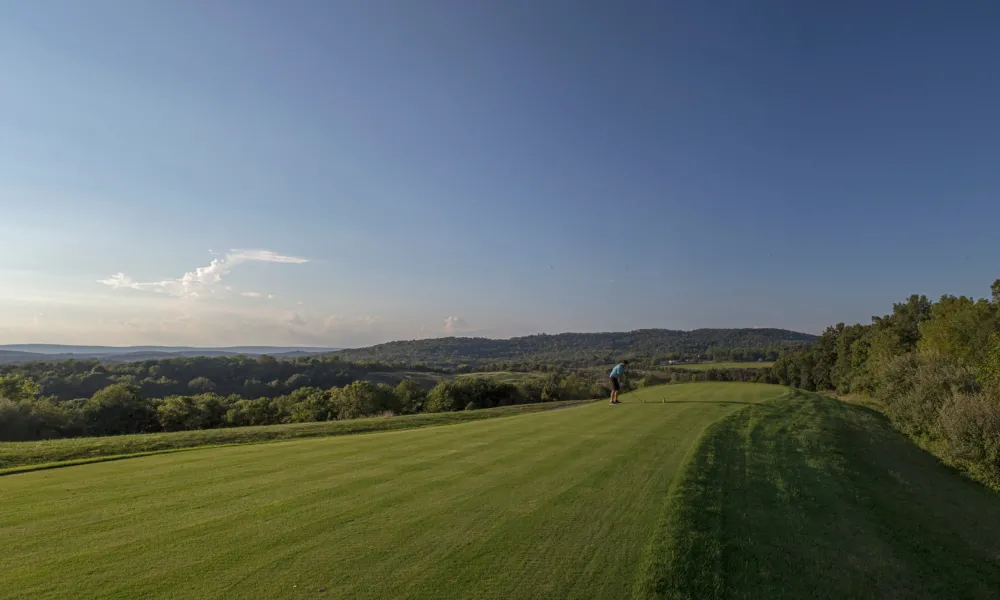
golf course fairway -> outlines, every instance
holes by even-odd
[[[894,433],[865,409],[768,385],[719,383],[660,386],[625,395],[619,407],[600,402],[559,410],[422,429],[197,450],[0,476],[0,598],[651,598],[887,597],[986,597],[1000,589],[1000,496],[958,477]]]

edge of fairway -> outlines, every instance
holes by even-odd
[[[661,515],[650,535],[633,589],[633,599],[746,597],[881,598],[893,595],[917,598],[993,598],[1000,587],[1000,495],[943,464],[892,427],[884,416],[870,409],[806,391],[791,389],[784,395],[744,407],[706,426],[686,456],[679,475],[664,498]]]
[[[399,426],[384,428],[337,430],[325,430],[265,439],[251,439],[221,443],[209,443],[122,453],[97,455],[54,461],[30,463],[0,468],[0,477],[61,468],[166,454],[240,446],[256,445],[299,440],[374,434],[448,426],[490,419],[510,418],[555,410],[578,407],[598,401],[594,399],[516,405],[471,411],[458,411],[454,413],[425,413],[441,415],[442,420],[430,422],[416,421],[408,424],[398,420]],[[385,418],[374,417],[354,420],[364,422],[383,422]],[[104,440],[122,436],[110,436],[106,438],[89,438]],[[41,442],[15,442],[24,444],[45,443]],[[412,415],[408,415],[389,419],[401,419]],[[284,425],[274,425],[266,428],[282,427]],[[449,415],[454,415],[453,420],[447,420]],[[176,432],[181,435],[190,432]],[[160,433],[152,435],[170,435]],[[503,409],[517,409],[507,411]]]

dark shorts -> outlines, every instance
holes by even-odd
[[[617,377],[611,377],[610,380],[613,392],[614,391],[620,391],[620,386],[619,381]]]

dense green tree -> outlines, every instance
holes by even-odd
[[[867,336],[869,327],[861,325],[854,325],[841,328],[837,338],[835,351],[836,357],[832,370],[831,382],[834,388],[841,393],[847,393],[851,391],[855,381],[856,361],[863,362],[859,354],[866,351],[866,345],[857,343]]]
[[[164,431],[176,431],[202,429],[204,421],[200,409],[192,397],[171,396],[162,400],[156,407],[157,418],[161,427]]]
[[[375,388],[370,381],[356,381],[336,391],[333,401],[337,408],[337,419],[351,419],[375,415],[378,411]]]
[[[399,414],[402,412],[402,403],[400,398],[397,394],[395,388],[385,383],[376,383],[373,390],[374,400],[374,412],[371,414],[386,414],[384,413]]]
[[[39,393],[39,386],[33,381],[19,374],[10,374],[12,375],[0,376],[0,398],[6,399],[14,403],[33,399],[37,397]]]
[[[288,378],[285,382],[285,386],[287,389],[294,390],[305,387],[310,385],[310,377],[305,373],[295,373]]]
[[[231,403],[226,413],[226,424],[230,426],[249,426],[274,424],[278,422],[277,413],[270,398],[259,398],[257,399],[241,399]]]
[[[423,411],[425,402],[427,398],[427,390],[416,381],[411,379],[405,379],[397,385],[395,392],[399,400],[399,412],[402,414],[415,414]]]
[[[156,412],[151,404],[143,398],[138,386],[121,383],[115,383],[97,392],[83,406],[83,415],[87,432],[91,435],[113,435],[156,431],[159,427]]]
[[[197,393],[205,393],[214,391],[216,387],[214,383],[211,379],[202,376],[193,379],[188,383],[188,387],[193,391]]]
[[[929,319],[921,327],[921,337],[918,346],[922,352],[937,353],[967,365],[976,365],[982,362],[988,349],[991,337],[1000,331],[1000,321],[991,302],[984,299],[976,300],[963,296],[958,297],[945,295],[932,307]]]

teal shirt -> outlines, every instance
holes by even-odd
[[[619,363],[614,367],[610,373],[610,377],[615,378],[620,378],[623,372],[624,368],[623,364]]]

